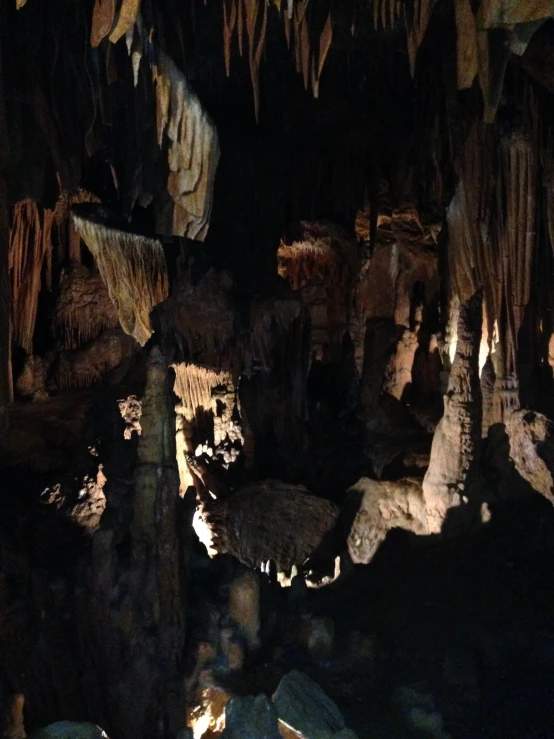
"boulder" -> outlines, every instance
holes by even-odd
[[[399,527],[420,534],[427,534],[425,508],[422,493],[421,482],[416,479],[406,478],[395,481],[379,481],[366,478],[362,478],[348,491],[345,506],[357,509],[347,541],[348,551],[354,564],[368,564],[373,558],[379,546],[391,528]]]
[[[275,707],[265,695],[232,698],[228,703],[225,712],[225,729],[221,735],[221,739],[281,739],[278,727],[278,719]]]
[[[60,721],[49,725],[31,734],[32,739],[107,739],[107,734],[98,726],[92,723],[86,722]]]
[[[298,671],[292,671],[283,677],[272,699],[280,721],[307,739],[329,739],[338,732],[346,728],[344,719],[337,706],[323,691],[317,684],[304,674]]]

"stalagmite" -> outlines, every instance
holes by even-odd
[[[131,528],[132,540],[130,559],[125,577],[128,584],[120,608],[120,618],[133,635],[128,644],[126,679],[121,691],[121,699],[130,710],[135,712],[136,736],[147,736],[146,726],[159,727],[150,733],[159,736],[176,735],[182,726],[186,706],[183,688],[183,650],[185,638],[185,585],[183,535],[180,517],[179,481],[175,453],[175,420],[167,364],[158,348],[153,347],[148,361],[146,387],[142,403],[141,434],[139,441]],[[140,703],[135,699],[138,693],[141,697]]]
[[[458,507],[466,503],[472,494],[472,468],[476,461],[477,446],[481,435],[481,400],[478,364],[482,322],[482,296],[478,293],[461,305],[458,322],[456,354],[451,369],[447,393],[444,398],[444,413],[434,435],[429,466],[423,482],[423,494],[429,533],[439,533],[451,508]]]
[[[74,213],[74,222],[81,236],[95,258],[99,270],[117,312],[121,326],[125,332],[132,336],[143,346],[152,334],[150,319],[150,313],[153,307],[167,298],[168,284],[164,254],[160,241],[114,229]]]

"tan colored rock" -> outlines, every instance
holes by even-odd
[[[531,486],[535,490],[554,503],[554,423],[541,414],[525,409],[513,412],[506,421],[506,432],[509,438],[510,450],[510,457],[517,471]]]
[[[379,546],[385,538],[388,531],[393,528],[403,528],[418,534],[427,534],[427,519],[420,480],[408,478],[396,481],[379,481],[363,477],[349,491],[346,505],[359,506],[347,542],[348,551],[354,564],[368,564],[373,558]]]
[[[25,739],[27,735],[25,729],[23,712],[24,708],[25,700],[23,695],[19,693],[11,696],[6,701],[2,718],[2,730],[1,734],[4,739]]]
[[[294,565],[301,567],[318,549],[326,544],[335,526],[338,510],[331,502],[311,494],[304,486],[293,485],[277,480],[264,480],[247,486],[225,500],[207,501],[196,513],[194,523],[195,529],[201,540],[205,543],[210,554],[231,554],[248,567],[260,569],[270,562],[274,563],[278,572],[289,572]]]
[[[107,734],[97,725],[87,722],[60,721],[52,724],[35,732],[30,736],[34,739],[108,739]]]
[[[412,380],[412,371],[415,355],[419,344],[416,332],[406,329],[397,344],[395,353],[389,362],[385,374],[385,378],[383,384],[383,390],[399,400],[401,399],[407,385],[411,384]]]
[[[470,471],[475,458],[478,443],[481,436],[481,395],[478,365],[482,323],[482,298],[477,293],[459,308],[456,352],[450,374],[447,393],[444,398],[444,413],[434,435],[429,466],[423,482],[423,495],[429,533],[439,533],[450,508],[460,506],[466,497]]]

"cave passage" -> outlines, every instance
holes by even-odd
[[[551,739],[554,728],[554,2],[543,0],[0,0],[0,739]]]

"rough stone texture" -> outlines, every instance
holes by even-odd
[[[4,434],[8,426],[8,407],[13,395],[11,373],[10,322],[10,297],[9,248],[9,219],[7,194],[3,178],[0,170],[0,356],[0,438]],[[0,139],[0,165],[4,165],[3,149],[8,143]],[[3,133],[3,127],[0,123],[0,133]],[[0,87],[0,97],[2,91]]]
[[[419,345],[417,335],[414,331],[405,330],[397,343],[396,350],[387,367],[383,387],[384,391],[389,393],[396,398],[400,400],[407,385],[412,384],[412,370],[416,351]]]
[[[134,355],[138,349],[138,345],[132,337],[126,334],[118,327],[103,332],[93,341],[81,348],[73,350],[66,350],[59,353],[47,385],[48,390],[64,389],[89,386],[103,375],[120,366]]]
[[[254,649],[258,647],[260,642],[259,634],[260,628],[260,586],[257,573],[251,572],[245,572],[231,582],[229,593],[229,616],[240,629],[247,642],[249,648]]]
[[[79,347],[85,342],[97,337],[103,329],[116,327],[118,323],[117,313],[99,273],[89,269],[84,265],[72,262],[63,269],[60,281],[59,294],[53,318],[54,323],[67,349]]]
[[[367,478],[362,478],[348,491],[346,505],[358,509],[347,541],[348,551],[353,562],[357,564],[368,564],[373,558],[379,546],[391,528],[400,527],[420,535],[427,533],[427,517],[422,493],[421,482],[415,479],[405,479],[394,481],[378,481]]]
[[[47,371],[47,361],[39,356],[30,355],[25,359],[23,367],[15,383],[16,397],[38,399],[45,396],[45,391]]]
[[[279,720],[308,739],[328,739],[338,732],[345,728],[344,718],[335,704],[323,691],[319,686],[303,673],[294,670],[283,677],[272,698],[278,714]]]
[[[107,734],[99,727],[94,724],[86,722],[82,723],[69,721],[60,721],[50,725],[31,734],[32,739],[107,739]]]
[[[506,432],[509,438],[510,452],[510,457],[517,471],[531,486],[535,490],[554,503],[554,423],[541,414],[528,410],[519,410],[511,414],[506,421]]]
[[[277,711],[265,695],[255,696],[249,696],[232,698],[227,704],[225,712],[225,729],[221,735],[221,739],[281,739],[278,727]]]
[[[23,712],[25,700],[23,694],[14,694],[7,699],[4,703],[2,719],[2,724],[0,727],[2,739],[25,739],[26,735]]]
[[[481,435],[481,397],[478,365],[482,323],[482,296],[477,294],[460,307],[458,322],[458,337],[455,356],[450,373],[447,393],[444,399],[444,414],[436,430],[432,445],[430,463],[423,482],[423,492],[429,533],[439,533],[450,508],[460,506],[468,492],[470,471]]]
[[[293,565],[301,567],[309,557],[328,544],[338,515],[338,508],[328,501],[310,494],[303,486],[297,486],[274,480],[266,480],[251,485],[239,491],[225,501],[215,501],[199,512],[197,517],[209,531],[212,541],[212,549],[219,554],[230,553],[247,566],[259,569],[268,562],[274,563],[278,572],[289,572]]]

